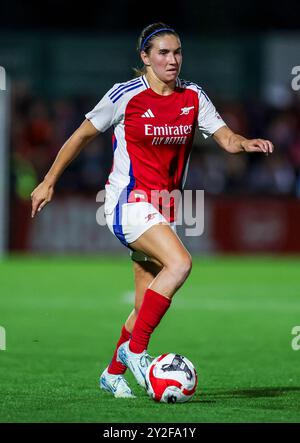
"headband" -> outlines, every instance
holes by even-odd
[[[146,43],[153,35],[159,33],[157,32],[166,31],[174,32],[175,34],[175,30],[170,28],[161,28],[157,30],[152,33],[147,37],[146,38],[141,45],[141,46],[140,50],[142,51]]]

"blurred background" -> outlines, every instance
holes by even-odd
[[[300,88],[300,58],[299,3],[293,1],[284,6],[267,2],[212,1],[208,2],[177,1],[147,8],[135,1],[91,2],[86,6],[67,2],[23,2],[11,0],[1,5],[0,24],[0,65],[6,72],[5,85],[0,86],[0,178],[0,245],[2,252],[43,253],[67,254],[72,253],[127,253],[126,249],[107,230],[96,223],[97,202],[96,195],[104,187],[112,162],[111,131],[97,137],[66,170],[57,185],[54,201],[33,221],[30,217],[30,193],[47,172],[63,143],[82,122],[86,113],[91,110],[113,84],[129,80],[134,76],[132,68],[140,65],[136,47],[137,37],[145,25],[157,21],[162,21],[174,27],[181,36],[184,56],[181,77],[195,82],[203,87],[230,128],[248,138],[268,138],[275,144],[275,153],[268,157],[261,155],[230,155],[223,152],[212,139],[205,140],[197,133],[185,189],[205,189],[205,233],[200,237],[185,237],[184,242],[192,253],[300,253]]]

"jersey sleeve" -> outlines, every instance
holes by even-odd
[[[199,100],[198,125],[199,129],[201,132],[204,138],[206,138],[212,135],[220,128],[226,125],[220,116],[215,107],[204,91],[202,89],[198,92]]]
[[[116,104],[111,100],[110,96],[112,92],[117,85],[114,85],[103,97],[95,107],[89,112],[85,116],[94,126],[98,131],[102,132],[106,131],[110,127],[118,123],[120,117],[118,114],[118,108]]]

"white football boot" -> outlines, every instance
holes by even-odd
[[[146,350],[141,353],[137,354],[130,351],[129,346],[129,340],[118,347],[117,360],[123,364],[129,369],[130,369],[139,385],[146,389],[145,377],[146,371],[149,366],[153,360],[149,355]]]
[[[118,375],[108,373],[108,368],[106,368],[101,375],[99,380],[99,384],[100,388],[104,390],[113,394],[115,398],[136,398],[130,388],[124,376],[120,374]]]

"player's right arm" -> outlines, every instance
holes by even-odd
[[[32,202],[32,210],[31,217],[33,218],[37,212],[39,212],[52,199],[54,191],[54,187],[58,179],[65,169],[87,144],[96,137],[99,132],[91,122],[86,119],[64,144],[58,153],[50,169],[41,183],[35,188],[31,194]]]

